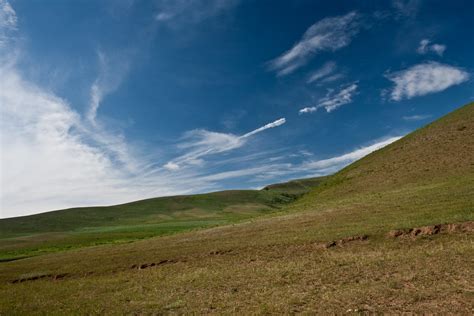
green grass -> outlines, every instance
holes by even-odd
[[[262,216],[245,219],[231,224],[126,243],[103,245],[43,255],[0,264],[0,314],[201,314],[206,313],[229,314],[279,314],[408,313],[472,314],[474,310],[474,276],[472,264],[474,260],[474,234],[467,232],[395,239],[387,237],[387,232],[394,229],[474,220],[474,104],[470,104],[395,143],[368,156],[324,180],[308,193],[278,210]],[[328,249],[324,247],[327,242],[361,234],[368,234],[368,239]],[[12,284],[14,280],[27,279],[33,276],[41,279]],[[134,266],[153,263],[152,267],[139,270]],[[54,281],[54,275],[64,275],[63,279]]]

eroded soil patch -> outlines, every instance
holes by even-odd
[[[468,221],[470,222],[447,224],[442,224],[426,226],[414,228],[393,230],[386,235],[391,238],[415,238],[419,236],[428,236],[443,233],[474,232],[474,221]]]
[[[345,244],[356,241],[364,241],[368,239],[368,236],[366,235],[360,235],[356,236],[352,236],[341,239],[340,240],[332,241],[329,242],[324,245],[325,248],[330,248],[344,245]]]

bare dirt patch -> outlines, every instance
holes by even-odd
[[[326,248],[330,248],[344,245],[345,244],[356,241],[364,241],[368,239],[368,236],[366,235],[360,235],[356,236],[352,236],[348,237],[335,241],[331,241],[325,244],[324,247]]]
[[[426,226],[414,228],[393,230],[386,235],[391,238],[415,238],[419,236],[427,236],[434,235],[442,233],[451,233],[470,232],[474,231],[474,221],[468,221],[470,222],[447,224],[442,224]]]

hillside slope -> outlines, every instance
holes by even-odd
[[[324,194],[339,194],[355,192],[375,192],[413,183],[424,183],[441,181],[448,178],[474,173],[474,104],[470,103],[442,118],[361,159],[342,170],[330,178],[326,185],[319,188],[318,192],[327,192]],[[334,185],[333,189],[328,188]]]
[[[149,239],[128,244],[100,246],[1,263],[0,278],[0,311],[6,314],[32,312],[96,314],[109,313],[234,313],[238,314],[307,313],[451,313],[470,314],[474,309],[473,285],[474,239],[474,105],[472,103],[366,157],[328,178],[302,198],[287,206],[285,214],[263,218],[237,224]]]

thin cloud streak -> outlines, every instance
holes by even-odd
[[[96,124],[97,112],[104,98],[109,94],[115,91],[119,87],[130,68],[130,56],[123,54],[109,55],[99,49],[97,53],[99,66],[99,72],[98,76],[92,85],[90,91],[90,102],[87,117],[92,124]]]
[[[408,121],[418,121],[427,119],[433,116],[428,114],[426,115],[418,115],[402,116],[403,120]]]
[[[286,121],[286,119],[285,118],[281,118],[271,123],[269,123],[261,127],[243,135],[242,138],[245,138],[256,134],[268,129],[276,127],[283,125]]]
[[[184,141],[178,145],[179,148],[188,150],[188,152],[166,163],[163,167],[170,171],[176,171],[187,165],[199,165],[205,163],[202,159],[203,157],[215,154],[222,153],[236,149],[244,145],[249,137],[262,132],[268,129],[274,128],[283,125],[286,121],[285,117],[272,122],[243,135],[239,136],[233,134],[213,132],[201,129],[187,132],[184,137]]]
[[[240,2],[237,0],[196,0],[192,1],[184,0],[159,0],[155,2],[156,8],[155,19],[158,23],[163,24],[176,29],[185,26],[193,25],[205,20],[219,15],[229,11],[235,7]]]
[[[348,45],[357,34],[361,28],[360,15],[354,11],[345,15],[325,18],[317,22],[307,29],[302,38],[290,49],[269,63],[269,68],[277,73],[278,76],[288,75],[304,65],[315,55],[324,51],[336,51]]]
[[[311,83],[319,80],[326,77],[326,78],[335,71],[337,67],[335,62],[326,62],[322,67],[313,72],[310,76],[307,81],[307,83]]]

